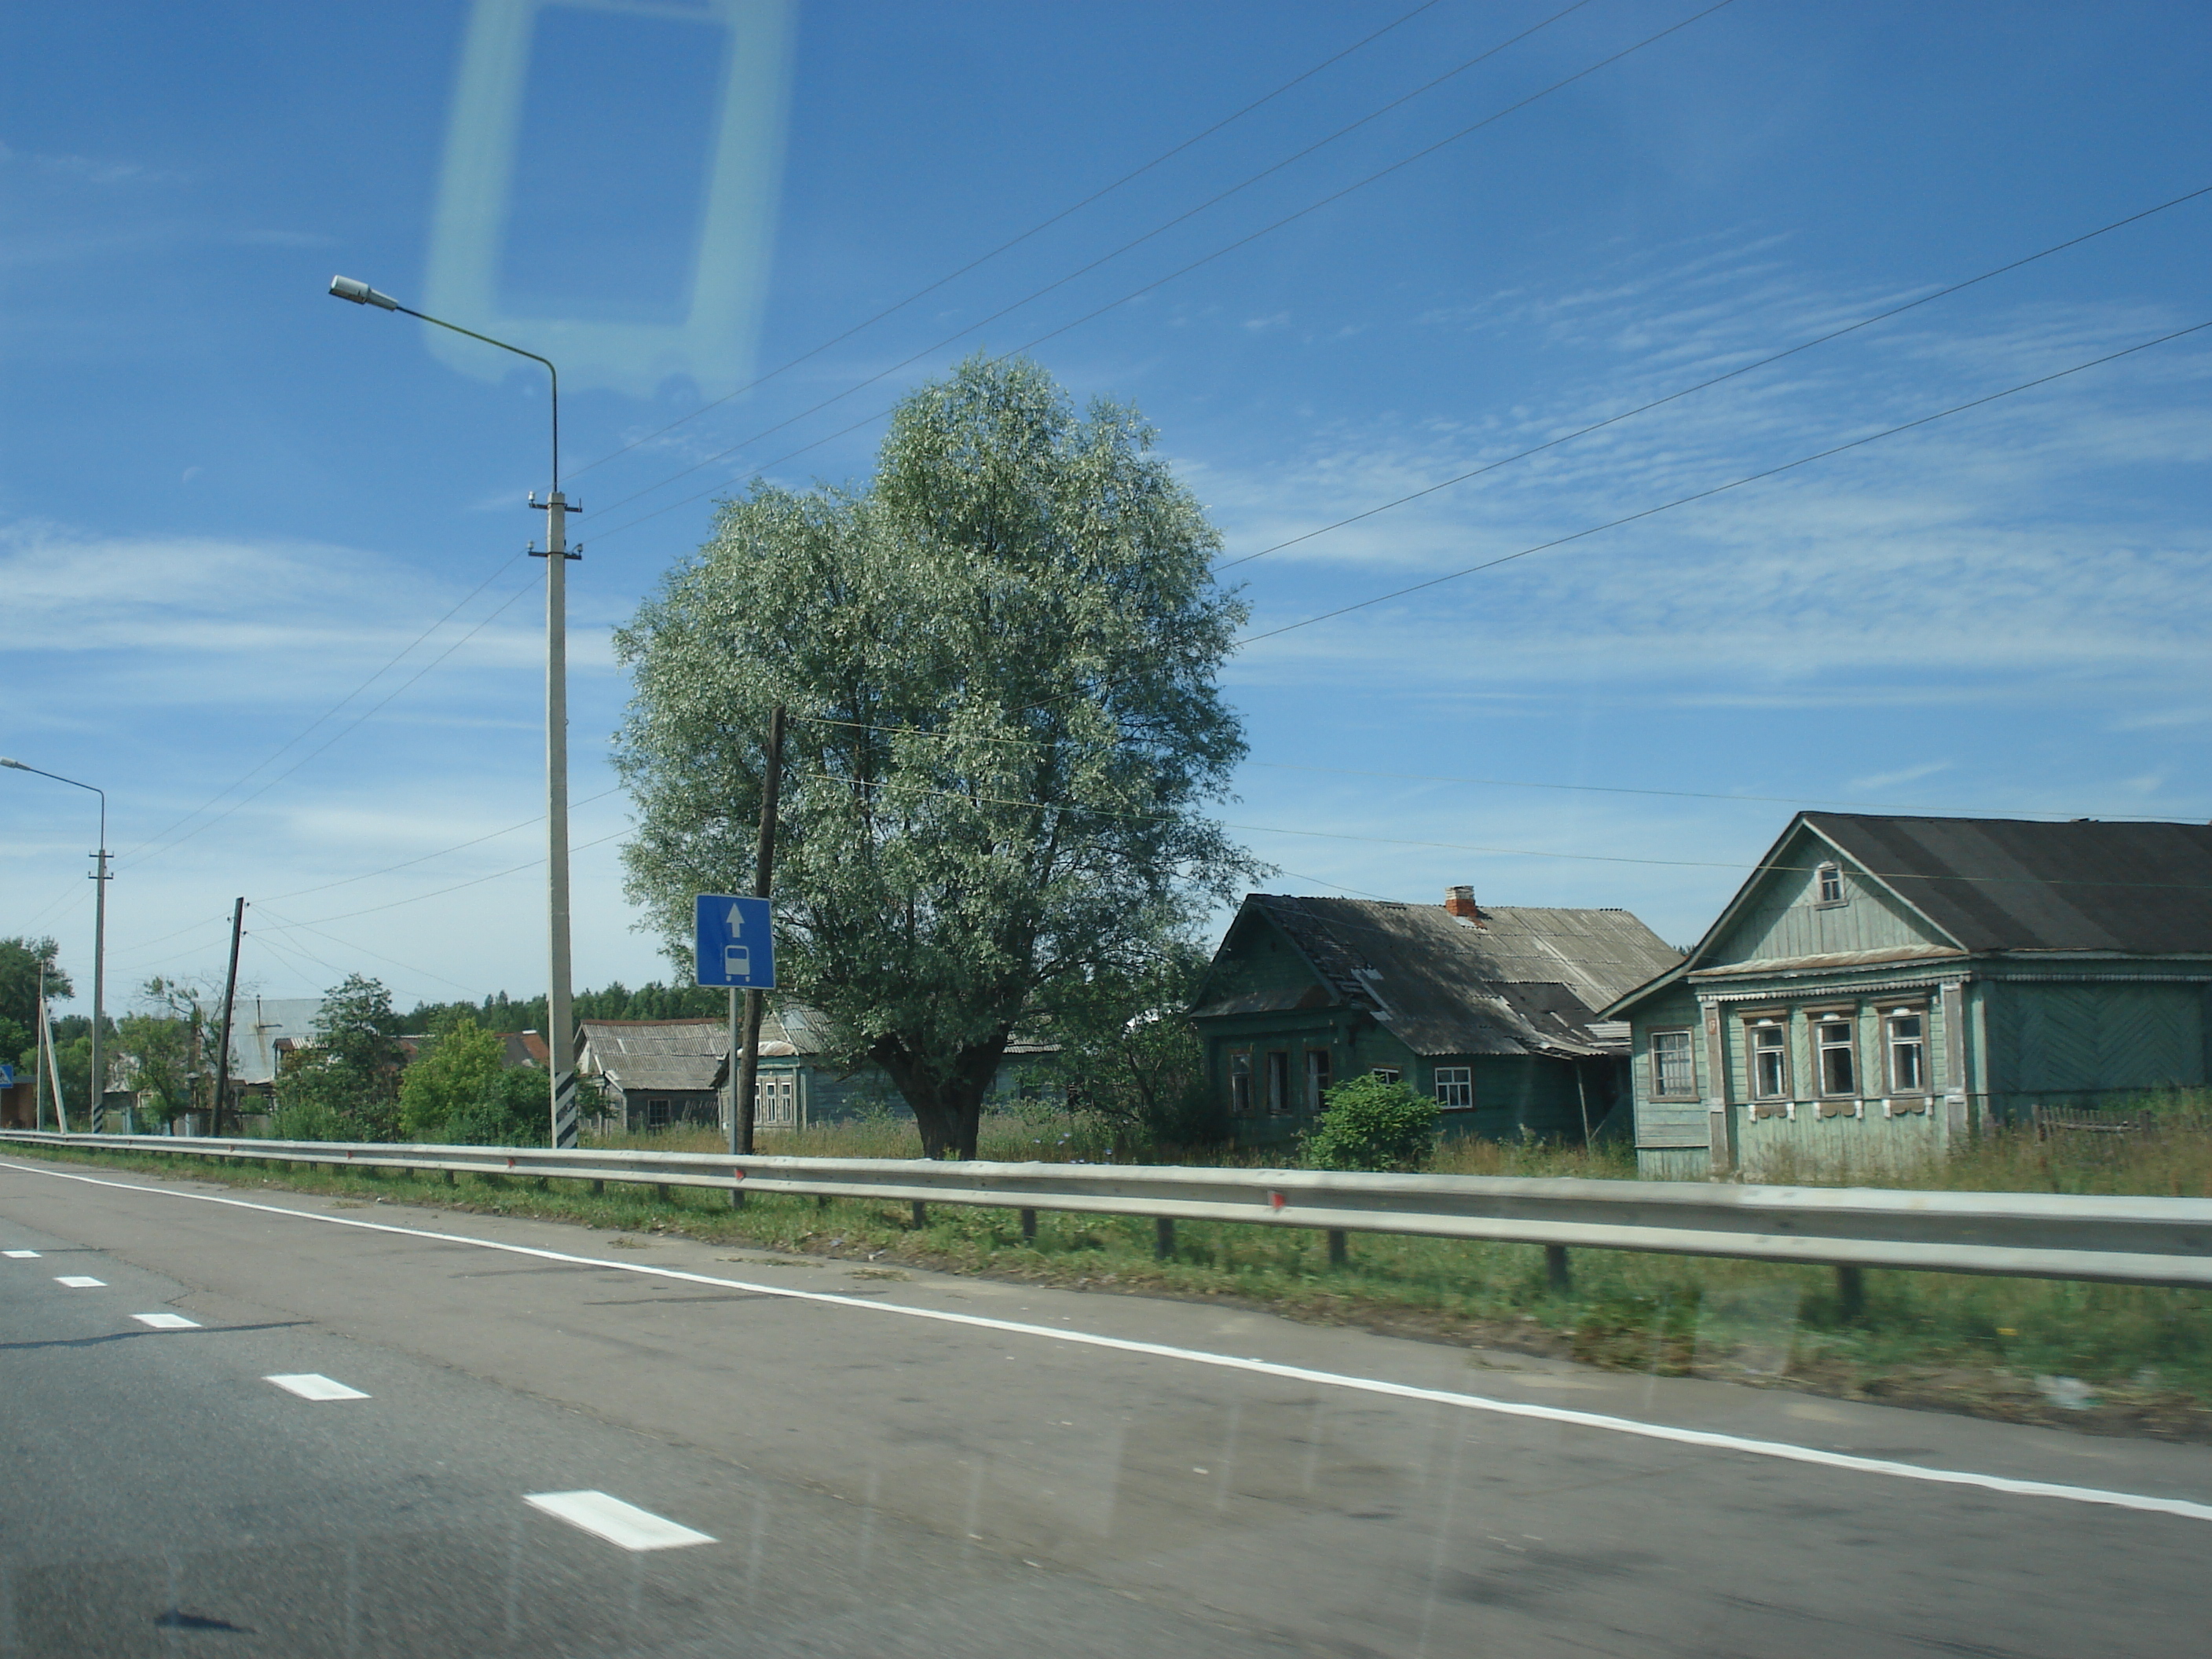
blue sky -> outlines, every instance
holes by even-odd
[[[710,523],[711,496],[757,470],[788,483],[864,476],[890,400],[972,349],[1030,349],[1077,394],[1135,401],[1238,557],[1275,546],[2212,183],[2212,15],[2194,5],[1660,3],[1208,4],[386,4],[374,8],[86,3],[0,14],[0,751],[110,790],[112,1002],[149,974],[219,975],[230,899],[252,902],[243,978],[268,995],[309,994],[358,969],[414,998],[542,990],[540,611],[525,494],[546,484],[542,376],[322,293],[339,270],[416,303],[491,306],[509,337],[568,361],[563,445],[586,559],[571,568],[578,982],[668,974],[619,891],[624,809],[603,758],[626,695],[605,635]],[[1473,575],[1254,643],[1226,676],[1253,744],[1226,817],[1289,890],[1435,900],[1458,881],[1491,903],[1623,905],[1686,943],[1800,805],[1965,813],[2210,817],[2206,519],[2212,331],[2177,339],[1880,441]],[[2212,319],[2209,196],[1771,365],[1238,567],[1256,634],[1616,520]],[[54,933],[88,989],[90,797],[0,773],[0,933]],[[1380,36],[1048,228],[855,333],[854,328],[1380,31]]]

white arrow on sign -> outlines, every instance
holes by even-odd
[[[740,908],[733,902],[728,913],[727,924],[731,937],[734,939],[742,936],[742,913]]]

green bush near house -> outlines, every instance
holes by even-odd
[[[1327,1110],[1317,1126],[1301,1135],[1303,1162],[1309,1168],[1345,1170],[1402,1171],[1422,1167],[1434,1153],[1440,1126],[1438,1104],[1401,1082],[1386,1081],[1371,1074],[1355,1078],[1326,1091]]]

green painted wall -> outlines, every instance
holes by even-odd
[[[1999,1118],[2021,1115],[2033,1103],[2094,1104],[2097,1097],[2174,1085],[2197,1086],[2206,1082],[2205,987],[2196,983],[2130,981],[2078,983],[1998,979],[1984,987],[1987,1040],[1985,1090]]]
[[[1701,966],[1718,966],[1747,960],[1786,958],[1818,954],[1949,944],[1847,860],[1838,860],[1825,842],[1802,830],[1775,860],[1780,866],[1760,878],[1751,903],[1716,943]],[[1842,905],[1824,906],[1818,902],[1817,865],[1832,859],[1841,865],[1846,900]]]
[[[1692,1151],[1700,1178],[1708,1171],[1710,1129],[1703,1098],[1707,1085],[1708,1066],[1698,1006],[1694,994],[1686,986],[1677,986],[1656,996],[1636,1009],[1632,1024],[1633,1045],[1629,1066],[1639,1170],[1647,1175],[1686,1166]],[[1698,1099],[1660,1099],[1654,1096],[1650,1038],[1654,1030],[1689,1029]]]

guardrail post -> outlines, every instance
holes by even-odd
[[[590,1194],[595,1197],[603,1196],[605,1190],[605,1179],[594,1179],[590,1183]]]
[[[927,1205],[924,1200],[917,1200],[912,1202],[912,1227],[916,1230],[925,1229],[927,1224]]]
[[[1037,1221],[1037,1212],[1032,1208],[1024,1208],[1019,1213],[1021,1236],[1025,1243],[1034,1243],[1036,1235]]]
[[[1162,1261],[1171,1261],[1176,1254],[1176,1242],[1175,1222],[1171,1217],[1156,1217],[1156,1258]]]
[[[1548,1245],[1545,1247],[1545,1261],[1548,1289],[1553,1295],[1565,1296],[1571,1291],[1571,1272],[1567,1246]]]
[[[1863,1270],[1856,1265],[1844,1264],[1836,1267],[1838,1300],[1843,1317],[1856,1320],[1863,1313],[1865,1304]]]
[[[457,1178],[456,1172],[450,1168],[443,1171],[444,1184],[453,1188],[457,1183]]]
[[[1348,1261],[1348,1243],[1346,1232],[1343,1230],[1328,1230],[1327,1233],[1327,1245],[1328,1263],[1333,1269],[1345,1267]]]
[[[670,1188],[665,1184],[655,1184],[653,1189],[655,1200],[658,1203],[665,1204],[671,1202],[671,1195]]]

